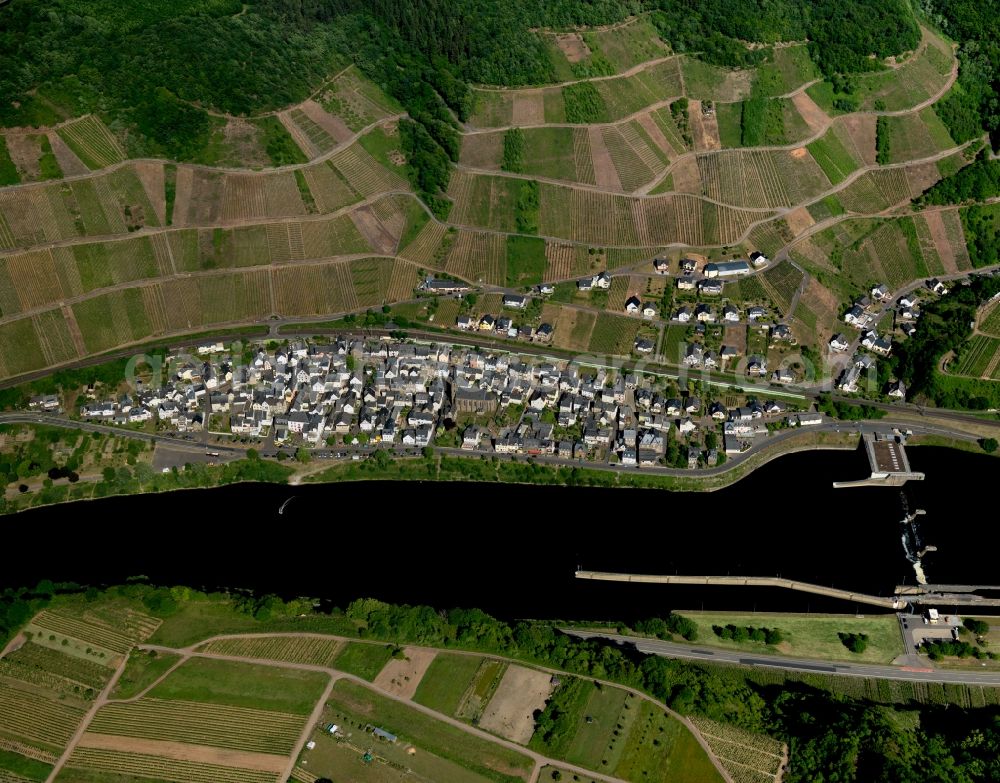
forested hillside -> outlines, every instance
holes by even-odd
[[[744,43],[809,39],[811,54],[825,75],[884,68],[877,59],[914,49],[920,32],[905,0],[705,0],[409,0],[249,0],[182,0],[168,4],[145,0],[123,4],[108,0],[14,0],[0,10],[0,94],[7,97],[0,106],[0,121],[4,126],[47,125],[90,112],[103,113],[128,140],[131,154],[182,158],[204,145],[211,127],[206,109],[247,116],[303,100],[332,73],[352,61],[403,105],[420,127],[406,130],[407,156],[422,161],[416,186],[431,203],[447,187],[448,161],[457,159],[459,143],[454,119],[464,120],[470,110],[469,81],[512,86],[553,82],[556,76],[536,28],[611,24],[646,10],[661,36],[677,51],[697,52],[707,62],[728,66],[753,64],[769,56],[766,49],[751,49]]]

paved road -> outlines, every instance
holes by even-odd
[[[910,681],[991,686],[1000,686],[1000,672],[921,670],[916,667],[902,667],[890,665],[858,664],[767,655],[755,655],[751,653],[712,649],[695,645],[674,643],[653,639],[564,629],[566,633],[581,638],[598,638],[635,646],[638,651],[671,658],[759,667],[777,668],[790,671]]]

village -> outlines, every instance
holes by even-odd
[[[433,446],[471,452],[556,458],[625,467],[711,468],[765,440],[772,430],[824,423],[825,417],[766,395],[739,394],[693,380],[679,382],[649,373],[588,367],[566,360],[406,340],[342,338],[327,341],[307,340],[245,346],[238,352],[218,343],[198,347],[195,353],[167,356],[165,380],[158,384],[135,380],[131,390],[111,395],[101,387],[87,389],[78,411],[81,419],[156,432],[196,433],[220,443],[257,441],[273,447],[324,451],[335,446],[417,449]],[[32,398],[31,408],[44,412],[59,411],[60,399],[54,396]]]

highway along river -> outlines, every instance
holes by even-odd
[[[869,470],[864,451],[818,451],[780,457],[724,491],[702,493],[447,483],[360,483],[294,487],[250,485],[103,500],[35,510],[5,520],[9,550],[25,553],[7,563],[0,587],[33,582],[41,578],[99,584],[144,574],[154,581],[319,596],[341,606],[359,595],[440,607],[477,606],[503,617],[635,619],[675,608],[718,608],[802,611],[855,611],[855,606],[782,590],[622,584],[575,580],[575,568],[650,573],[775,575],[879,595],[890,595],[895,585],[915,581],[901,539],[902,505],[899,488],[832,489],[832,480],[865,477]],[[913,469],[926,472],[927,481],[906,484],[908,506],[927,510],[918,521],[924,544],[938,547],[922,560],[930,583],[997,582],[995,565],[1000,535],[992,508],[999,462],[990,457],[927,447],[908,450]],[[45,556],[33,556],[40,535],[46,537]]]

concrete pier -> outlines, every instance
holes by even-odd
[[[851,481],[833,481],[833,488],[843,488],[865,486],[900,486],[911,480],[924,480],[925,474],[911,470],[903,443],[899,441],[891,434],[879,433],[863,433],[863,439],[871,468],[870,478]]]
[[[827,597],[877,606],[886,609],[898,610],[906,605],[906,601],[892,597],[883,597],[854,592],[776,577],[657,575],[643,574],[634,574],[579,570],[575,574],[576,578],[608,581],[688,585],[774,587],[810,593]]]

